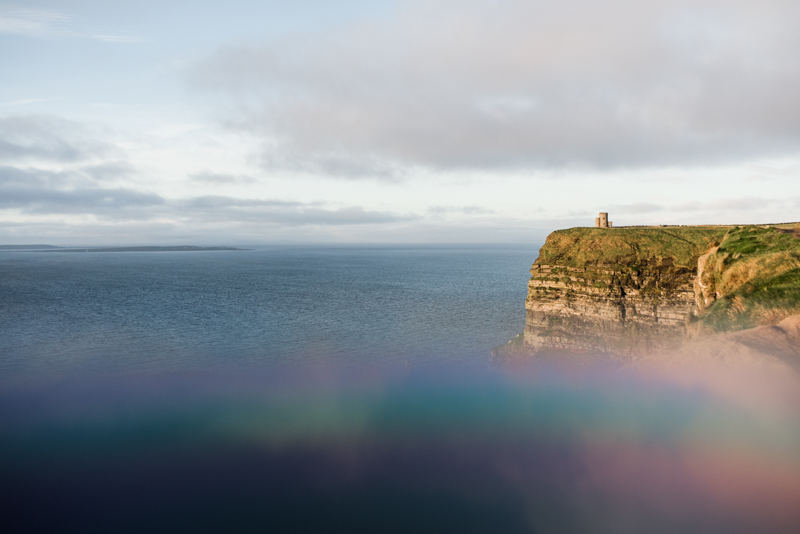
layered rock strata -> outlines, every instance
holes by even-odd
[[[698,261],[724,230],[692,231],[663,231],[659,229],[611,230],[578,228],[551,233],[532,268],[526,303],[527,319],[522,343],[525,350],[539,354],[558,352],[603,354],[623,358],[634,353],[645,354],[678,347],[686,334],[687,324],[697,307],[696,285]]]
[[[572,351],[597,351],[624,355],[634,350],[648,352],[676,345],[684,334],[687,320],[695,304],[694,271],[661,263],[654,263],[634,270],[609,266],[596,266],[576,268],[537,264],[531,269],[532,277],[529,283],[529,295],[526,302],[527,316],[524,336],[526,345],[535,349],[562,349]]]

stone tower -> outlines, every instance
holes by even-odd
[[[608,221],[608,212],[600,212],[599,217],[595,218],[595,227],[602,228],[609,228],[613,226],[613,222]]]

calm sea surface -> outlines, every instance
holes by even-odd
[[[527,273],[538,246],[450,247],[274,248],[236,252],[125,253],[0,252],[0,516],[7,532],[175,532],[600,533],[795,534],[800,531],[800,383],[796,377],[753,373],[664,375],[571,362],[568,358],[488,366],[488,351],[523,330]]]
[[[397,247],[281,247],[237,252],[79,253],[0,252],[0,372],[153,371],[283,364],[340,364],[410,360],[414,364],[430,362],[486,362],[489,350],[522,332],[528,269],[537,255],[538,246]]]

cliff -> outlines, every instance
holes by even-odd
[[[561,353],[601,355],[621,360],[677,349],[688,340],[722,332],[740,330],[777,322],[800,311],[800,238],[793,227],[757,227],[686,226],[680,227],[619,228],[613,229],[575,228],[553,232],[547,239],[532,267],[526,303],[527,316],[524,334],[502,349],[493,351],[493,357],[499,357],[507,353],[535,355]]]

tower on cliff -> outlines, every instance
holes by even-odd
[[[595,227],[602,228],[609,228],[613,227],[613,222],[608,221],[608,212],[600,212],[599,217],[595,218]]]

